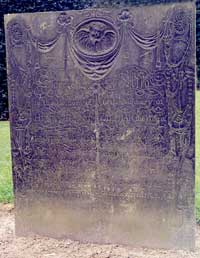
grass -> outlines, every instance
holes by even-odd
[[[195,146],[196,158],[196,167],[195,165],[196,171],[196,216],[198,224],[200,224],[200,91],[196,91],[196,111],[195,109],[196,117],[196,134],[195,132],[196,140]]]
[[[11,163],[10,144],[10,133],[9,122],[0,122],[0,202],[12,202],[13,200],[13,194],[12,175]]]
[[[10,131],[9,122],[0,122],[0,202],[12,202],[13,200],[13,193],[12,176],[10,148]],[[200,91],[196,93],[196,213],[197,221],[200,225]]]

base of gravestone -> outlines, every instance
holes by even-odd
[[[82,243],[78,241],[74,241],[69,239],[59,240],[54,238],[46,237],[42,237],[37,235],[33,235],[28,237],[16,237],[14,227],[15,229],[14,216],[13,205],[1,204],[0,207],[0,241],[1,245],[0,252],[0,256],[8,258],[35,257],[56,258],[58,257],[65,258],[66,256],[69,258],[76,258],[80,257],[89,258],[93,256],[96,258],[103,258],[105,257],[114,258],[118,257],[123,258],[131,257],[150,258],[182,258],[186,257],[195,258],[200,257],[200,226],[196,226],[196,247],[193,252],[180,250],[171,250],[140,248],[136,248],[129,246],[103,244],[105,245],[86,243]]]

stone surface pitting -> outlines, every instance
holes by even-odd
[[[5,20],[6,24],[7,52],[12,139],[13,172],[16,201],[16,232],[20,235],[26,235],[32,232],[57,237],[70,237],[74,239],[104,243],[118,243],[145,246],[171,248],[194,248],[194,98],[195,76],[195,58],[194,3],[122,9],[100,9],[76,11],[7,15]]]

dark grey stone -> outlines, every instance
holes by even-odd
[[[12,150],[16,213],[16,235],[24,235],[35,233],[60,238],[67,237],[78,240],[105,243],[117,243],[152,247],[194,249],[194,111],[195,63],[195,3],[183,3],[175,5],[162,5],[124,9],[120,8],[26,14],[6,15],[5,19],[10,106],[12,137]]]

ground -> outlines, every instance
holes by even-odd
[[[171,250],[169,251],[160,249],[134,248],[129,246],[111,245],[83,244],[76,241],[67,240],[57,240],[50,238],[38,236],[34,236],[26,238],[19,237],[15,237],[14,232],[14,215],[13,208],[12,204],[5,204],[7,205],[0,204],[0,258],[200,258],[200,227],[197,225],[196,236],[196,248],[195,252],[179,251]]]

